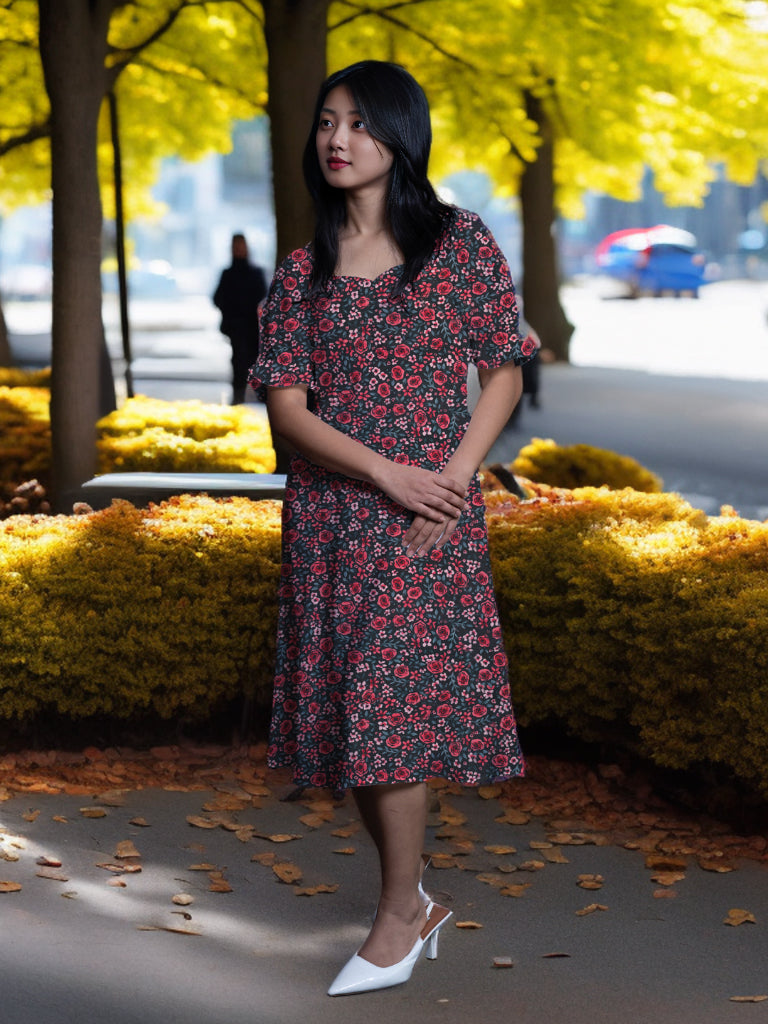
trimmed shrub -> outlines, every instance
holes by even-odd
[[[45,486],[48,481],[51,457],[51,441],[49,415],[50,392],[46,387],[11,386],[0,386],[0,484],[7,496],[17,484],[35,477]]]
[[[209,405],[198,401],[170,402],[138,397],[126,402],[123,407],[98,421],[99,468],[101,473],[125,471],[202,472],[237,472],[270,473],[275,469],[275,457],[266,416],[245,406]]]
[[[50,368],[32,371],[11,367],[0,367],[0,387],[14,388],[19,387],[50,387],[51,373]]]
[[[662,491],[662,480],[630,457],[584,444],[560,446],[550,439],[533,438],[530,444],[523,447],[511,466],[512,472],[534,481],[564,488],[591,486],[599,487],[605,486],[618,490],[629,487],[642,492],[656,493]]]
[[[279,502],[182,497],[142,511],[121,500],[103,511],[81,516],[15,516],[0,524],[0,718],[27,720],[51,711],[75,719],[101,714],[126,719],[150,708],[165,719],[176,715],[201,716],[237,693],[268,700],[274,656],[275,602],[280,556]]]
[[[494,578],[512,667],[513,696],[522,724],[557,720],[573,735],[588,740],[619,741],[664,766],[680,769],[703,763],[720,764],[768,796],[768,645],[768,524],[738,518],[727,506],[720,517],[708,517],[676,495],[584,488],[519,502],[500,492],[487,494]]]

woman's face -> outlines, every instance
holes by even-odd
[[[370,135],[347,86],[341,85],[329,92],[322,107],[316,133],[316,141],[318,157],[323,174],[327,182],[334,187],[345,189],[356,189],[376,187],[386,192],[393,163],[393,153],[382,143],[377,141]]]

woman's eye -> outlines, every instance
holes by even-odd
[[[332,124],[330,120],[326,118],[321,118],[319,124],[319,128],[325,128],[332,127]]]
[[[356,129],[362,129],[364,130],[366,126],[364,121],[358,119],[358,120],[354,121],[352,127]]]

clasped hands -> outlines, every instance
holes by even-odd
[[[433,549],[440,550],[447,543],[457,526],[461,512],[467,507],[465,497],[467,485],[450,476],[427,470],[414,466],[391,463],[382,488],[392,499],[415,513],[413,521],[401,541],[406,555],[413,557],[423,556]]]

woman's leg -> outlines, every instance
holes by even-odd
[[[426,921],[426,911],[418,893],[427,811],[427,788],[425,783],[408,783],[355,788],[353,792],[362,820],[378,849],[381,872],[381,891],[376,918],[368,937],[359,951],[361,957],[381,967],[390,966],[402,960],[413,946]]]

